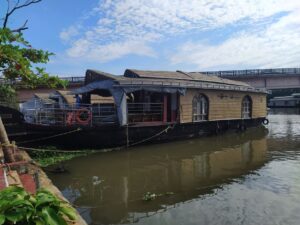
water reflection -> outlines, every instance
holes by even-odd
[[[177,206],[184,202],[199,198],[199,196],[211,193],[236,179],[243,179],[243,175],[253,173],[257,169],[262,167],[267,161],[267,128],[261,127],[256,129],[250,129],[244,134],[230,133],[215,137],[210,137],[188,141],[139,147],[125,151],[102,153],[69,161],[66,165],[70,173],[61,175],[49,174],[51,178],[68,199],[78,206],[86,220],[92,224],[102,224],[133,223],[144,217],[149,217],[157,212],[164,211]],[[141,199],[146,192],[163,194],[153,201],[146,202]],[[173,195],[164,195],[169,192],[173,192]]]

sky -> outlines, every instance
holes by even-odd
[[[96,69],[115,74],[122,74],[126,68],[152,70],[166,70],[199,71],[268,68],[300,67],[300,0],[149,0],[43,0],[42,2],[20,10],[14,14],[9,22],[9,27],[14,28],[20,26],[27,18],[29,29],[24,32],[26,39],[36,48],[40,48],[55,53],[48,64],[44,66],[48,72],[62,76],[84,76],[86,69]],[[6,6],[6,0],[0,0],[0,12],[2,16]]]

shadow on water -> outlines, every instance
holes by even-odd
[[[215,190],[220,189],[234,181],[243,180],[244,175],[252,174],[258,169],[264,166],[267,161],[267,139],[268,131],[265,127],[254,128],[242,133],[229,133],[219,136],[155,145],[137,147],[122,151],[104,153],[100,153],[81,158],[77,158],[65,163],[70,173],[66,174],[48,174],[58,187],[73,204],[78,206],[85,219],[91,224],[133,223],[144,217],[148,217],[175,207],[183,203],[197,199],[204,195],[213,195]],[[145,202],[142,198],[146,192],[162,194],[154,200]]]

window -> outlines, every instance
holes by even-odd
[[[249,96],[245,96],[242,101],[242,115],[241,115],[243,119],[247,119],[251,118],[252,105],[252,101],[250,97]]]
[[[193,122],[203,121],[208,120],[208,101],[207,97],[201,94],[197,95],[193,98]]]

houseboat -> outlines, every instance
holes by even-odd
[[[34,107],[23,108],[23,112],[29,134],[28,140],[39,140],[43,144],[48,142],[52,145],[58,145],[74,147],[95,147],[100,148],[118,146],[131,146],[143,143],[162,141],[171,141],[180,139],[197,137],[219,133],[229,129],[244,130],[249,127],[260,125],[267,122],[266,98],[267,90],[254,88],[245,83],[230,80],[210,75],[206,75],[196,72],[188,72],[146,71],[127,69],[122,76],[118,76],[95,70],[87,70],[85,78],[85,85],[68,93],[74,100],[73,104],[63,104],[52,97],[52,103],[42,106],[36,102]],[[98,101],[93,101],[96,95],[102,98]]]
[[[294,93],[290,96],[280,96],[272,98],[269,102],[268,107],[273,108],[300,108],[300,93]]]

